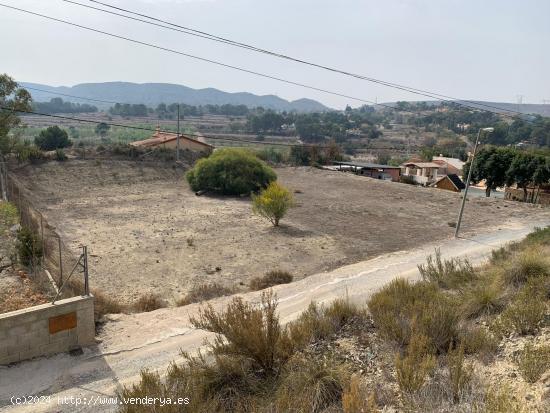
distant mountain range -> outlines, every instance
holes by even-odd
[[[144,104],[150,107],[155,107],[161,103],[183,103],[196,106],[209,104],[218,105],[226,104],[245,105],[250,108],[261,106],[267,108],[279,111],[288,111],[309,112],[326,111],[331,109],[317,101],[303,98],[291,102],[274,95],[265,95],[261,96],[245,92],[231,93],[212,88],[200,89],[195,89],[180,85],[163,83],[150,83],[140,84],[125,82],[90,83],[80,84],[70,87],[63,86],[55,87],[36,83],[20,82],[22,86],[40,89],[61,94],[79,96],[91,99],[104,100],[122,103],[135,103]],[[106,109],[113,105],[106,103],[84,100],[71,97],[38,91],[30,89],[29,91],[37,102],[49,101],[52,97],[60,97],[65,101],[92,104],[101,109]]]

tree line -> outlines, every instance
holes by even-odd
[[[37,112],[49,114],[60,113],[93,113],[98,111],[98,108],[92,105],[86,104],[82,104],[65,101],[61,98],[53,98],[48,102],[36,102],[32,103],[32,109]]]
[[[519,188],[523,190],[523,201],[528,201],[528,187],[535,187],[550,183],[550,157],[532,152],[522,151],[514,148],[506,147],[487,146],[481,149],[476,156],[473,164],[472,175],[472,180],[475,184],[485,179],[486,183],[486,196],[490,196],[490,192],[506,185],[510,186],[515,184]],[[471,162],[465,164],[463,171],[465,176],[467,176]],[[535,195],[533,190],[532,198]]]
[[[155,115],[160,119],[176,119],[178,111],[178,103],[169,104],[161,103],[154,108],[148,107],[143,104],[125,104],[117,103],[109,109],[109,113],[113,115],[118,115],[128,117]],[[185,104],[179,104],[180,114],[180,118],[187,116],[201,116],[207,114],[231,116],[244,116],[250,113],[250,109],[245,105],[233,105],[229,104],[217,105],[210,104],[197,106]]]

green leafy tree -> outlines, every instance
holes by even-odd
[[[21,121],[17,111],[27,111],[31,110],[31,96],[28,91],[22,88],[10,77],[6,74],[0,74],[0,153],[5,154],[12,152],[17,143],[17,139],[9,134],[11,130],[21,125]]]
[[[96,126],[95,131],[96,134],[102,137],[105,137],[108,133],[110,129],[110,125],[107,124],[103,122],[101,123],[100,123]]]
[[[51,126],[46,129],[42,130],[39,135],[35,139],[35,145],[43,150],[48,151],[69,147],[72,145],[72,141],[70,140],[66,131],[62,129],[57,126]]]
[[[519,188],[523,189],[524,196],[523,201],[527,201],[528,189],[528,185],[534,181],[535,174],[539,168],[540,158],[532,154],[519,152],[513,159],[507,172],[507,184],[511,185],[515,183]]]
[[[252,198],[253,205],[252,206],[254,213],[268,219],[274,226],[278,226],[280,221],[286,214],[289,208],[294,205],[294,201],[292,193],[288,189],[276,182],[271,182],[265,189],[261,191],[259,195],[253,195]]]
[[[518,151],[510,148],[500,148],[492,146],[488,146],[479,151],[475,158],[474,167],[472,171],[472,180],[475,184],[485,179],[486,183],[486,196],[489,197],[492,190],[505,185],[508,177],[507,173],[511,163]],[[470,166],[470,161],[463,168],[463,176],[467,176]]]

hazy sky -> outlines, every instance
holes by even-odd
[[[517,95],[524,95],[523,103],[542,103],[542,99],[550,99],[550,0],[339,0],[102,0],[110,3],[232,39],[371,77],[467,99],[516,102]],[[358,102],[268,80],[71,27],[0,7],[0,71],[12,75],[16,80],[67,86],[89,82],[117,81],[178,83],[195,88],[213,87],[232,92],[247,91],[258,94],[275,94],[287,99],[307,97],[319,100],[332,107],[357,106]],[[414,100],[423,99],[411,94],[335,74],[136,22],[132,22],[57,0],[0,0],[0,2],[216,60],[373,101]]]

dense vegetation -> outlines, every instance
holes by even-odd
[[[550,160],[547,156],[539,155],[535,153],[523,151],[510,147],[501,147],[489,146],[481,149],[476,156],[472,173],[472,180],[477,183],[482,180],[486,180],[486,193],[488,197],[491,191],[497,188],[506,185],[516,185],[523,190],[524,194],[523,201],[527,201],[528,186],[537,186],[550,183]],[[466,176],[471,164],[467,163],[463,169]]]
[[[178,103],[169,104],[161,103],[155,108],[150,108],[143,104],[123,104],[117,103],[109,109],[109,113],[113,115],[118,115],[126,117],[155,115],[160,119],[177,119]],[[184,104],[180,104],[180,118],[187,116],[201,116],[207,114],[233,116],[243,116],[249,113],[248,107],[244,105],[233,105],[229,104],[219,105],[202,105],[196,106]]]
[[[271,168],[251,152],[243,149],[228,149],[216,150],[210,157],[201,159],[197,162],[193,168],[187,173],[186,177],[191,187],[195,191],[209,191],[227,195],[233,195],[250,194],[268,186],[272,182],[276,180],[276,174]]]

